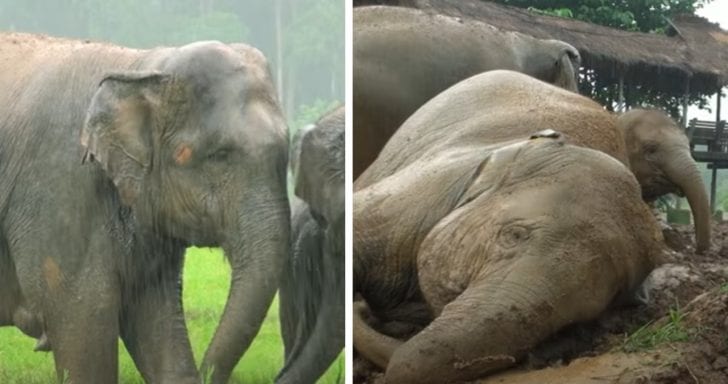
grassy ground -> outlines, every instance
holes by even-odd
[[[184,302],[188,327],[196,361],[200,361],[211,338],[224,305],[229,284],[229,268],[221,252],[217,250],[192,248],[188,250],[184,276]],[[13,327],[2,327],[0,331],[0,384],[44,384],[54,382],[55,375],[52,354],[32,351],[35,340],[24,335]],[[276,300],[271,307],[260,331],[252,345],[235,369],[231,383],[272,383],[277,372],[282,366],[283,350],[278,321],[278,305]],[[143,382],[128,354],[120,341],[120,383],[143,383]],[[344,382],[344,359],[342,354],[318,383],[332,384]]]

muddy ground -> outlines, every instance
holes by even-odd
[[[609,384],[613,383],[704,384],[728,384],[728,222],[713,225],[713,247],[703,255],[694,254],[693,226],[674,225],[665,229],[666,241],[673,249],[665,253],[665,263],[656,269],[647,280],[650,298],[646,305],[610,309],[598,319],[590,323],[575,325],[563,330],[544,342],[516,367],[478,382],[484,384]],[[354,369],[354,383],[379,384],[384,382],[382,373],[361,358],[355,356]]]

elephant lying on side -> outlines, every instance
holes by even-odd
[[[507,69],[519,71],[573,91],[577,90],[576,76],[581,61],[578,51],[569,44],[556,40],[540,40],[515,32],[505,32],[476,20],[465,20],[443,15],[433,15],[417,9],[381,6],[354,8],[354,91],[354,174],[355,179],[370,165],[395,131],[408,117],[429,100],[455,83],[479,73],[495,69]]]
[[[687,197],[694,217],[697,253],[708,249],[711,244],[710,207],[707,192],[697,165],[691,155],[688,139],[669,116],[657,110],[634,109],[617,117],[616,123],[622,133],[605,130],[599,133],[596,129],[584,130],[582,121],[566,117],[568,123],[554,128],[576,140],[578,144],[608,153],[628,165],[635,175],[642,188],[643,200],[650,202],[666,193],[676,193]],[[512,72],[494,71],[493,74],[473,77],[462,82],[457,94],[449,90],[448,105],[440,107],[446,116],[437,118],[443,121],[456,122],[466,117],[487,122],[491,113],[476,112],[480,107],[489,108],[494,104],[507,109],[524,107],[539,108],[539,104],[525,93],[532,92],[554,100],[546,103],[542,109],[558,103],[573,103],[574,109],[582,109],[580,113],[590,110],[595,105],[584,98]],[[542,127],[543,123],[535,119],[531,125],[491,127],[487,134],[496,139],[503,137],[515,138],[528,136],[533,127]],[[542,110],[532,116],[542,116],[551,120],[562,117],[556,116],[549,110]],[[365,185],[367,179],[363,176],[357,179],[356,185]],[[399,141],[404,144],[409,136],[401,134]],[[380,165],[393,159],[384,157]],[[444,123],[440,127],[449,127]],[[435,134],[434,139],[441,137]]]
[[[354,316],[354,346],[360,354],[386,370],[387,383],[439,383],[471,380],[514,364],[535,345],[566,325],[595,318],[613,301],[637,288],[653,267],[662,249],[662,235],[653,215],[641,199],[639,185],[628,168],[622,137],[615,118],[589,99],[515,72],[494,70],[462,82],[437,96],[409,118],[388,143],[377,160],[356,182],[354,198],[354,267],[355,291],[366,301],[358,303]],[[411,315],[402,309],[424,302],[434,320],[410,339],[404,342],[374,329],[363,319],[366,306],[382,321],[412,322]],[[565,136],[556,130],[570,131]]]
[[[344,106],[327,114],[300,136],[300,141],[293,144],[291,161],[296,178],[296,196],[292,203],[292,255],[286,266],[280,289],[280,303],[281,329],[284,340],[286,363],[275,382],[280,383],[314,383],[338,356],[344,345],[344,131]]]
[[[181,300],[181,273],[186,246],[222,246],[232,266],[232,283],[224,313],[202,363],[214,383],[224,383],[257,332],[276,291],[284,259],[289,251],[290,214],[286,190],[287,131],[263,54],[248,45],[199,42],[176,48],[143,50],[24,34],[0,34],[0,235],[0,325],[15,325],[30,336],[47,340],[53,352],[57,373],[75,383],[117,383],[117,343],[120,335],[146,382],[200,383],[185,325]]]

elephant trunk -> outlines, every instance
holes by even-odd
[[[277,290],[283,263],[289,252],[290,212],[282,177],[281,182],[251,191],[244,198],[239,216],[236,220],[238,224],[223,245],[223,249],[231,265],[231,285],[226,305],[216,332],[205,354],[201,368],[203,377],[211,377],[211,383],[226,383],[233,369],[256,335],[265,317]]]
[[[321,271],[321,293],[320,302],[312,308],[304,308],[303,320],[315,322],[311,331],[305,327],[301,327],[301,331],[311,333],[297,335],[295,346],[287,357],[286,364],[279,374],[276,383],[314,383],[326,370],[339,354],[344,345],[344,319],[345,315],[344,306],[344,261],[343,216],[340,221],[331,223],[325,234],[322,254],[319,260],[312,260],[313,268]],[[306,309],[316,311],[314,314],[305,313]]]
[[[699,254],[705,251],[710,247],[711,239],[711,223],[710,204],[700,171],[691,156],[689,150],[681,150],[679,155],[667,162],[664,171],[668,179],[672,180],[680,189],[686,197],[692,210],[695,229],[696,243],[696,250]]]
[[[591,290],[591,284],[568,269],[562,272],[570,274],[545,276],[542,269],[524,273],[515,268],[505,280],[495,279],[470,286],[453,301],[445,305],[441,313],[428,327],[398,348],[391,357],[386,373],[386,382],[399,383],[432,383],[469,381],[512,365],[538,343],[565,325],[595,317],[615,293],[607,289],[598,288]]]
[[[558,78],[557,77],[556,85],[562,88],[578,93],[578,83],[579,63],[578,59],[574,59],[574,57],[578,57],[578,51],[572,48],[570,49],[564,49],[561,53],[559,57],[561,73],[557,74]]]

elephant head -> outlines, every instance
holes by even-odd
[[[537,40],[523,37],[524,41],[527,42],[521,65],[523,73],[527,73],[534,77],[557,86],[574,92],[578,92],[578,75],[581,62],[581,57],[578,50],[569,44],[559,40]]]
[[[231,288],[222,318],[203,361],[203,370],[214,369],[213,382],[224,382],[257,332],[275,293],[283,261],[289,250],[289,208],[286,190],[287,131],[264,57],[260,52],[249,46],[204,42],[182,47],[154,65],[155,70],[110,74],[103,79],[91,102],[81,137],[86,153],[83,159],[98,162],[117,188],[120,202],[130,210],[140,231],[152,231],[166,237],[179,240],[189,245],[222,247],[232,267]]]
[[[693,213],[696,237],[696,251],[701,252],[707,250],[710,246],[711,231],[710,222],[710,206],[706,190],[699,170],[691,155],[689,142],[686,136],[670,117],[657,110],[634,109],[619,116],[618,124],[623,133],[626,143],[630,166],[641,186],[643,198],[649,202],[664,194],[673,193],[686,196]]]
[[[336,358],[344,345],[344,191],[344,154],[345,110],[343,106],[327,114],[301,136],[299,154],[295,167],[296,180],[295,187],[296,195],[306,203],[297,206],[294,215],[294,224],[310,227],[294,228],[293,234],[298,233],[300,238],[294,238],[294,243],[303,248],[292,263],[308,265],[309,272],[301,267],[294,267],[291,276],[299,286],[291,286],[286,282],[281,285],[281,299],[295,296],[295,292],[306,292],[310,295],[318,295],[315,299],[300,296],[295,304],[303,307],[298,310],[298,329],[290,347],[291,337],[286,343],[286,363],[275,382],[282,383],[314,382]],[[312,224],[300,219],[309,215],[313,218],[318,231],[310,228]],[[285,304],[281,301],[281,313],[291,313],[290,308],[282,308],[293,304]],[[306,254],[306,248],[310,253],[319,252],[321,254]],[[307,306],[302,306],[308,301],[313,301]],[[303,271],[306,276],[297,276]],[[320,244],[311,244],[317,240]]]
[[[301,139],[300,150],[300,155],[297,167],[297,172],[295,191],[296,195],[308,203],[313,211],[324,221],[320,224],[326,226],[330,223],[342,221],[344,214],[344,107],[342,106],[330,113],[317,123],[315,127],[304,134]]]
[[[421,291],[435,318],[426,328],[394,349],[386,369],[386,381],[396,383],[436,383],[472,380],[512,364],[539,342],[566,325],[595,318],[621,293],[636,288],[652,268],[660,248],[661,235],[654,219],[640,197],[639,185],[626,166],[604,153],[550,139],[537,138],[533,140],[516,142],[489,153],[482,148],[456,159],[451,153],[429,166],[422,164],[411,171],[422,174],[411,182],[431,185],[434,189],[428,190],[412,185],[409,198],[399,195],[393,198],[402,204],[415,199],[441,204],[407,208],[409,217],[439,215],[444,203],[450,206],[423,239],[417,251],[416,271]],[[404,178],[389,191],[402,190]]]

